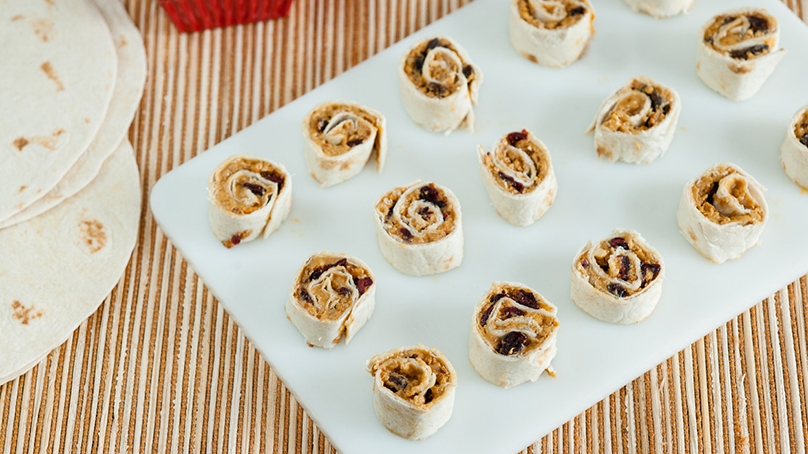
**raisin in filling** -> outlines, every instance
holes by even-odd
[[[505,285],[498,288],[491,292],[487,302],[479,316],[479,327],[481,335],[494,351],[505,356],[517,355],[523,352],[528,352],[541,347],[557,328],[558,322],[552,312],[552,308],[529,289],[510,286]]]
[[[523,130],[509,133],[503,137],[492,152],[486,153],[483,157],[483,164],[494,178],[499,187],[512,194],[524,194],[533,191],[542,182],[549,172],[549,153],[535,141],[531,139],[527,130]]]
[[[730,166],[718,166],[707,171],[692,186],[692,196],[697,208],[705,218],[717,224],[739,223],[744,225],[762,222],[765,214],[762,206],[755,198],[752,192],[748,178]]]
[[[411,82],[429,97],[444,98],[456,92],[461,86],[461,73],[469,88],[475,77],[475,72],[471,63],[463,60],[452,44],[447,39],[433,38],[411,50],[405,62],[405,70]],[[439,49],[430,59],[429,55],[434,49]],[[456,59],[449,55],[454,55]]]
[[[715,50],[737,60],[750,60],[770,52],[775,44],[774,32],[776,31],[776,21],[761,12],[754,12],[743,15],[734,15],[718,16],[706,30],[703,38],[704,42]]]
[[[579,273],[587,278],[590,284],[595,288],[619,298],[631,296],[644,290],[661,274],[661,266],[658,260],[652,253],[636,242],[632,236],[618,236],[602,241],[583,253],[576,261],[576,267]]]
[[[219,206],[237,215],[247,215],[259,210],[271,204],[273,200],[283,189],[285,181],[285,175],[270,162],[258,159],[241,158],[233,159],[217,169],[214,175],[215,185],[213,196]]]
[[[319,255],[311,258],[300,274],[297,295],[302,307],[314,317],[329,320],[339,319],[373,284],[373,280],[365,268],[350,261],[346,258],[341,258]]]
[[[583,2],[572,0],[566,0],[544,1],[540,2],[540,10],[535,9],[529,0],[520,0],[518,4],[519,15],[526,22],[537,28],[552,30],[566,28],[578,23],[587,11],[587,8]]]
[[[673,101],[673,96],[668,90],[657,85],[651,84],[636,78],[628,87],[621,90],[618,94],[619,99],[615,102],[609,113],[605,116],[601,124],[603,128],[612,131],[630,133],[651,129],[663,121],[671,110]]]
[[[284,176],[279,172],[274,170],[268,171],[263,171],[259,174],[265,179],[273,182],[278,185],[278,191],[282,191],[285,180]]]
[[[418,405],[429,405],[442,395],[452,383],[452,375],[442,360],[429,352],[417,349],[397,353],[372,365],[371,372],[375,375],[380,374],[383,386],[399,397]]]
[[[455,208],[443,190],[432,182],[406,188],[397,188],[384,196],[377,204],[376,209],[379,216],[383,215],[385,231],[398,240],[406,244],[423,244],[437,241],[451,234],[456,227],[457,215]]]
[[[355,147],[364,143],[375,135],[375,139],[372,145],[374,149],[378,147],[378,141],[381,134],[381,119],[367,110],[355,105],[339,103],[331,103],[320,108],[311,114],[309,124],[311,138],[317,145],[324,155],[331,157],[340,156],[350,151]]]

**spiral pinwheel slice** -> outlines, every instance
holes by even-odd
[[[360,172],[371,155],[375,153],[378,173],[382,171],[385,162],[387,147],[386,120],[380,112],[352,102],[335,101],[320,104],[311,110],[303,120],[304,154],[310,173],[322,188],[335,185],[351,178]]]
[[[808,189],[808,106],[801,109],[795,114],[790,123],[786,133],[786,137],[781,147],[781,162],[784,170],[791,180],[804,189]]]
[[[757,244],[768,218],[768,207],[763,193],[766,189],[751,176],[732,163],[719,163],[708,169],[702,175],[685,186],[677,213],[677,219],[680,233],[705,257],[715,263],[722,263],[728,259],[737,259],[746,251]]]
[[[460,265],[463,258],[463,242],[462,217],[459,201],[450,189],[431,182],[417,182],[393,189],[382,196],[376,203],[374,209],[374,218],[380,251],[392,266],[402,273],[419,276],[445,272]]]
[[[661,256],[637,231],[616,229],[609,237],[595,244],[588,242],[577,254],[572,265],[571,280],[571,299],[580,308],[597,319],[610,323],[625,324],[638,323],[647,317],[655,308],[661,296],[665,267]]]
[[[288,296],[285,308],[288,317],[303,336],[309,346],[331,349],[342,340],[347,344],[371,316],[375,306],[376,278],[366,263],[353,256],[324,251],[311,256],[300,270]]]
[[[647,77],[639,76],[629,82],[604,101],[599,110],[589,130],[594,130],[594,141],[597,154],[613,162],[617,160],[637,164],[647,164],[662,156],[668,149],[674,137],[681,107],[680,97],[675,89],[657,82]]]
[[[687,12],[693,3],[693,0],[623,0],[632,10],[649,15],[656,18],[669,18]]]
[[[700,29],[696,68],[698,75],[707,86],[731,100],[738,101],[749,99],[756,94],[787,52],[779,47],[779,29],[777,19],[764,9],[743,8],[731,10],[715,16]]]
[[[520,283],[495,282],[475,307],[473,311],[469,344],[469,354],[470,362],[482,378],[506,389],[528,381],[536,381],[546,369],[551,374],[550,362],[556,355],[556,336],[559,325],[556,315],[557,309],[534,290]]]
[[[549,151],[543,143],[526,129],[519,132],[513,132],[505,135],[495,144],[491,152],[486,152],[482,147],[478,147],[478,158],[484,184],[491,200],[498,214],[512,224],[519,226],[527,226],[539,219],[551,206],[555,198],[558,187]]]
[[[449,37],[439,36],[419,41],[402,56],[399,66],[399,82],[401,99],[405,110],[415,123],[430,131],[449,133],[456,129],[467,128],[473,131],[474,115],[472,106],[476,105],[479,87],[483,79],[483,72],[472,63],[466,51]]]
[[[445,356],[437,349],[419,344],[415,346],[397,348],[373,357],[367,363],[367,370],[374,378],[373,390],[374,394],[374,409],[379,420],[388,430],[397,435],[410,440],[421,440],[437,432],[451,417],[454,401],[457,378],[454,368]]]
[[[551,67],[564,67],[580,59],[595,33],[594,24],[595,15],[593,7],[589,0],[511,0],[509,31],[510,42],[517,52],[534,63]]]
[[[291,208],[292,198],[292,183],[291,176],[283,165],[260,158],[246,155],[236,155],[227,159],[218,166],[211,175],[208,182],[209,210],[209,221],[214,234],[227,248],[252,240],[261,235],[265,238],[278,228],[287,217]]]

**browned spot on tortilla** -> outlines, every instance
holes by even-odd
[[[697,241],[697,238],[693,230],[688,230],[688,233],[690,237],[693,241]]]
[[[602,146],[598,145],[596,149],[597,153],[599,157],[606,157],[607,159],[611,159],[612,155],[611,151],[606,148]]]
[[[13,16],[11,19],[12,22],[17,21],[24,19],[24,16],[21,14],[20,14]]]
[[[320,165],[323,170],[332,170],[339,164],[335,161],[331,160],[323,161]]]
[[[90,123],[90,119],[88,118],[84,118],[84,122],[86,123]]]
[[[350,168],[352,163],[347,162],[347,161],[340,165],[340,169],[341,171],[345,171],[349,169]]]
[[[29,142],[26,138],[22,137],[19,137],[13,141],[13,146],[19,150],[17,151],[22,151],[22,150],[25,146],[29,144]]]
[[[19,150],[17,151],[22,151],[27,145],[32,144],[40,145],[41,146],[49,151],[55,150],[58,144],[58,140],[61,135],[67,132],[62,128],[56,130],[49,136],[43,136],[19,137],[12,142],[13,146]]]
[[[49,18],[38,18],[30,20],[30,23],[35,35],[44,42],[50,42],[54,37],[54,21]]]
[[[103,224],[96,220],[84,220],[80,222],[80,229],[83,236],[82,241],[91,253],[95,253],[102,249],[106,244],[107,240],[107,236],[105,228]]]
[[[537,58],[533,55],[532,54],[528,54],[527,56],[528,60],[529,60],[534,63],[538,64],[539,63]]]
[[[41,310],[36,308],[32,305],[29,307],[25,307],[19,300],[14,300],[11,305],[12,311],[12,317],[17,320],[24,325],[28,325],[31,320],[41,317],[45,313]]]
[[[18,190],[18,194],[24,191],[27,187],[27,185],[22,185]]]
[[[55,0],[45,0],[45,2],[52,6],[55,4],[54,1]]]
[[[57,73],[49,61],[45,61],[39,68],[45,73],[45,75],[55,83],[57,87],[57,91],[61,91],[65,89],[58,77]]]
[[[730,63],[729,68],[733,73],[740,74],[745,74],[750,72],[754,67],[754,65],[739,65],[731,64]]]
[[[119,36],[118,47],[122,47],[126,46],[127,42],[124,35]]]

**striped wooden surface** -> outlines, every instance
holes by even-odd
[[[319,453],[335,451],[156,226],[148,209],[144,209],[138,245],[124,276],[100,309],[63,344],[30,372],[0,388],[0,445],[3,453],[78,452],[290,452]],[[465,4],[468,0],[417,1],[413,0],[296,0],[289,19],[188,35],[178,35],[154,0],[127,0],[129,12],[143,33],[149,62],[145,94],[130,133],[141,172],[144,208],[152,185],[161,175],[410,33]],[[655,368],[523,451],[536,453],[731,452],[754,453],[805,452],[808,435],[808,336],[808,281],[805,276]],[[796,13],[808,20],[808,0],[785,0]]]

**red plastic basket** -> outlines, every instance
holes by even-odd
[[[180,32],[190,32],[233,25],[262,21],[283,17],[287,15],[293,0],[158,0],[172,21]]]

